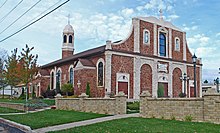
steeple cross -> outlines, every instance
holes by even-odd
[[[163,12],[161,8],[159,11],[160,15],[160,19],[163,20]]]

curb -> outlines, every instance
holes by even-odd
[[[32,133],[32,129],[28,126],[17,123],[3,118],[0,118],[0,123],[7,125],[11,127],[13,127],[19,129],[24,132],[28,133]]]

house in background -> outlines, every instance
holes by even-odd
[[[161,17],[159,19],[151,16],[149,17],[137,17],[132,19],[132,27],[126,39],[115,42],[107,41],[105,45],[84,51],[80,53],[74,53],[74,35],[75,33],[73,28],[68,22],[63,31],[62,58],[60,59],[42,66],[39,72],[37,80],[35,83],[38,87],[38,95],[47,90],[48,85],[52,89],[56,89],[56,84],[58,81],[61,85],[68,82],[74,85],[74,93],[78,95],[85,91],[87,82],[90,82],[91,94],[92,97],[103,97],[109,94],[118,94],[118,92],[123,91],[128,97],[128,99],[139,99],[139,96],[143,91],[148,90],[152,95],[152,97],[157,97],[158,86],[163,86],[164,95],[168,97],[179,97],[180,93],[185,91],[188,97],[194,97],[194,72],[192,60],[192,55],[188,47],[186,39],[186,33]],[[196,80],[197,88],[196,93],[198,98],[202,96],[202,66],[201,59],[198,59],[196,65]],[[184,83],[181,79],[185,73],[189,79]]]

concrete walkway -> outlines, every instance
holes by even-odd
[[[34,130],[32,131],[35,133],[43,133],[51,131],[55,131],[62,130],[66,129],[71,128],[82,126],[98,123],[102,122],[107,121],[118,119],[132,117],[139,117],[139,113],[134,113],[136,114],[132,114],[116,115],[112,116],[104,117],[93,119],[82,121],[76,122],[65,124],[54,126],[47,127]]]

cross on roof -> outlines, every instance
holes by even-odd
[[[163,12],[161,8],[159,11],[160,15],[160,19],[163,20]]]
[[[68,14],[68,26],[70,23],[70,14]]]

